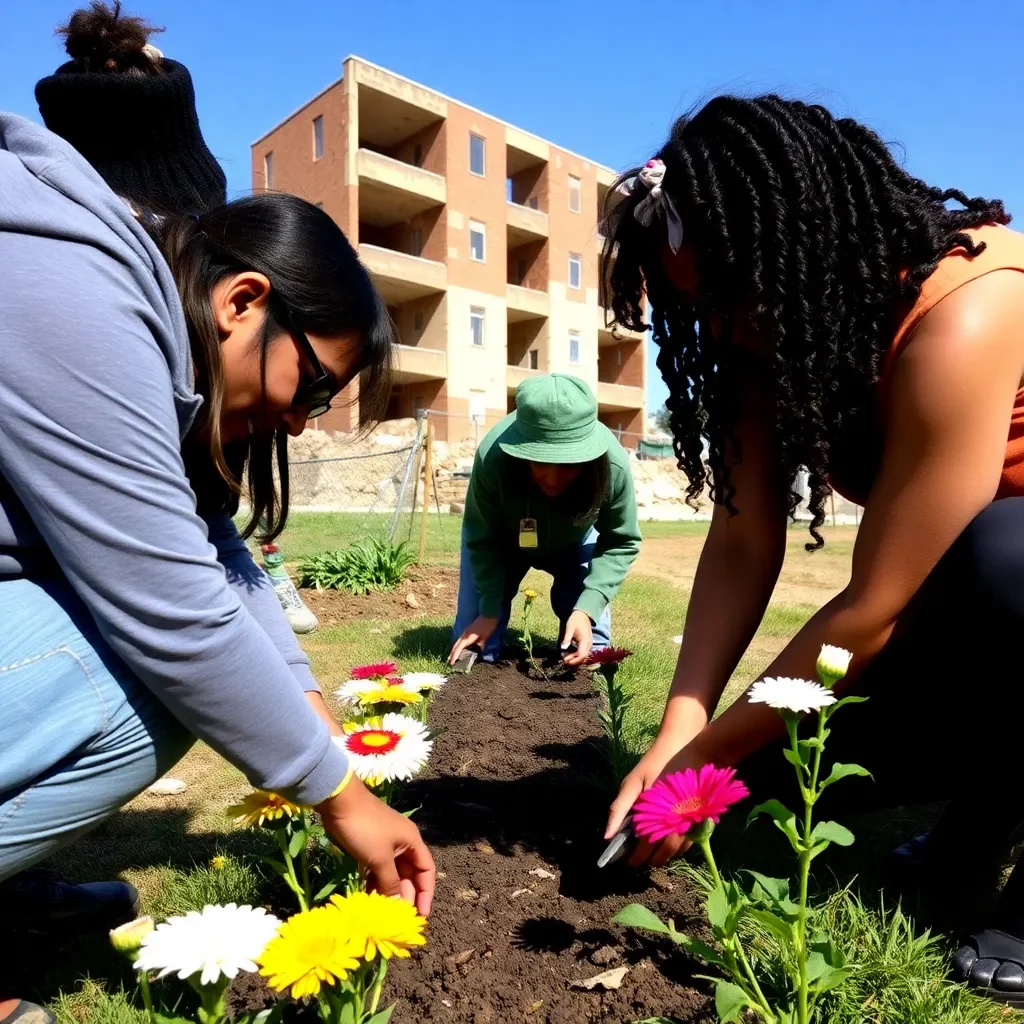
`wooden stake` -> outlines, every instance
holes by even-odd
[[[425,447],[424,483],[423,504],[421,516],[418,560],[422,563],[425,553],[427,534],[427,517],[431,487],[433,483],[433,467],[432,460],[433,438],[433,425],[428,416]]]
[[[835,506],[834,491],[830,492],[831,511],[831,515],[833,528],[837,527],[836,526],[836,517]]]

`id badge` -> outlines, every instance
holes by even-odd
[[[520,520],[519,533],[519,544],[520,548],[524,548],[536,549],[538,545],[537,523],[535,519],[531,518],[523,518]]]

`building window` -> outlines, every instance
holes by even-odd
[[[510,203],[514,202],[513,198],[514,192],[513,185],[513,181],[511,177],[507,177],[506,180],[506,201]]]
[[[265,188],[270,190],[273,186],[273,152],[267,152],[264,157],[264,170]]]
[[[485,340],[485,309],[478,307],[470,307],[470,324],[471,342],[474,347],[483,347]]]
[[[580,337],[579,332],[573,331],[569,331],[569,362],[577,365],[580,361]]]
[[[423,157],[422,143],[416,143],[413,152],[413,164],[417,167],[422,167]]]
[[[522,285],[524,284],[526,278],[527,268],[527,264],[525,259],[519,259],[517,262],[517,284]]]
[[[576,213],[580,213],[581,209],[581,179],[570,174],[568,181],[568,198],[570,211]]]
[[[569,253],[569,288],[577,290],[581,288],[582,268],[582,262],[580,254]]]
[[[423,248],[423,231],[421,227],[414,227],[411,233],[411,254],[417,257],[421,256]]]
[[[535,210],[539,210],[539,197],[536,195],[532,195],[528,200],[526,205],[530,208]]]
[[[424,322],[424,315],[422,311],[417,311],[414,315],[414,331],[417,337],[421,334]]]
[[[483,137],[470,133],[470,172],[479,176],[485,176],[485,140]]]
[[[323,116],[318,116],[313,119],[313,156],[314,160],[318,160],[322,158],[324,154]]]
[[[486,255],[485,228],[485,224],[470,219],[469,224],[470,248],[470,259],[479,262],[485,262]]]
[[[621,347],[616,349],[617,360],[617,364],[620,368],[623,364],[623,355]]]
[[[539,369],[539,352],[535,349],[531,349],[528,354],[529,356],[529,369],[534,370]]]

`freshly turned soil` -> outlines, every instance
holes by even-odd
[[[425,617],[445,617],[450,615],[454,606],[458,589],[458,568],[438,566],[415,566],[409,573],[405,581],[395,590],[357,596],[343,590],[317,590],[313,588],[301,588],[300,593],[308,606],[317,616],[321,625],[328,627],[348,622],[366,620],[413,620]],[[414,607],[410,606],[408,599],[409,594],[415,595]]]
[[[431,725],[440,730],[427,772],[403,792],[402,803],[411,809],[435,855],[440,876],[426,947],[408,961],[393,962],[386,988],[387,1001],[398,1000],[393,1021],[483,1024],[525,1021],[549,1024],[601,1021],[625,1024],[657,1015],[694,1023],[715,1020],[706,983],[691,979],[702,968],[668,943],[609,925],[610,918],[629,902],[640,902],[683,926],[698,908],[693,894],[683,881],[622,866],[597,869],[611,785],[597,713],[599,702],[587,673],[551,683],[531,678],[507,663],[496,666],[478,664],[469,676],[453,676],[431,707]],[[619,989],[585,991],[569,985],[623,965],[629,969]]]

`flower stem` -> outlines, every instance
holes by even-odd
[[[761,988],[751,965],[745,954],[738,936],[732,934],[725,937],[724,944],[730,960],[734,957],[738,960],[742,972],[747,978],[759,1004],[757,1010],[768,1024],[774,1024],[776,1017]],[[709,831],[697,836],[695,841],[700,848],[716,888],[720,890],[724,888],[722,879],[712,852]],[[740,972],[736,969],[735,964],[731,964],[732,973],[738,981]]]
[[[284,877],[286,883],[298,900],[300,906],[300,910],[305,911],[309,909],[304,888],[299,883],[295,870],[294,862],[288,849],[289,841],[285,828],[275,828],[274,832],[281,852],[286,870]]]
[[[155,1022],[155,1015],[149,983],[148,973],[144,970],[139,972],[138,976],[140,993],[142,997],[143,1003],[151,1022]]]
[[[804,813],[802,844],[799,856],[799,892],[798,915],[794,940],[798,957],[798,995],[797,1018],[798,1024],[809,1024],[809,997],[807,973],[807,907],[812,844],[813,807],[818,796],[818,784],[824,738],[825,716],[819,712],[818,720],[817,741],[813,748],[810,770],[809,787],[803,787]]]
[[[309,866],[308,841],[309,834],[308,829],[308,821],[306,812],[302,810],[300,818],[300,826],[306,839],[299,856],[302,879],[302,886],[306,903],[305,909],[313,906],[313,898]]]

